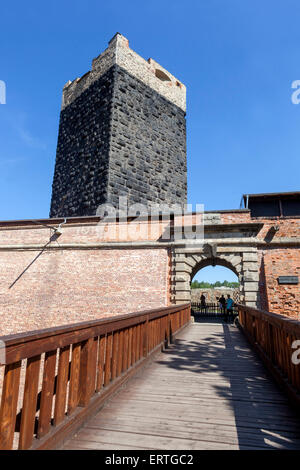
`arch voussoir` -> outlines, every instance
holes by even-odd
[[[251,246],[251,254],[249,255],[249,247],[243,247],[239,249],[233,246],[232,250],[227,247],[222,252],[222,247],[218,247],[215,257],[212,258],[211,253],[204,251],[191,253],[187,253],[183,250],[176,250],[176,254],[173,265],[174,265],[172,287],[172,298],[174,303],[190,302],[191,298],[190,284],[191,280],[198,271],[203,268],[210,265],[221,265],[233,271],[238,277],[240,284],[240,301],[245,303],[250,306],[258,306],[259,299],[258,272],[257,254]]]

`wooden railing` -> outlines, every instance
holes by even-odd
[[[76,324],[14,335],[1,337],[6,347],[6,357],[0,409],[0,449],[51,449],[60,445],[65,438],[77,430],[85,420],[99,410],[108,396],[115,392],[153,353],[160,350],[172,341],[172,336],[190,321],[190,304],[186,304]]]
[[[293,403],[300,409],[300,364],[297,364],[297,355],[300,359],[300,352],[297,354],[300,348],[295,341],[300,340],[300,321],[294,320],[282,315],[272,313],[241,305],[238,305],[239,315],[239,323],[243,331],[258,353],[265,364],[279,384],[284,390]]]

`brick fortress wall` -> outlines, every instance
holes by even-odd
[[[241,216],[237,214],[222,214],[222,223],[236,223],[242,220],[246,222],[260,222],[264,224],[257,237],[261,243],[258,247],[258,254],[259,272],[258,277],[260,296],[260,306],[265,310],[286,315],[295,318],[300,319],[300,285],[280,285],[278,282],[278,276],[298,276],[300,280],[300,217],[271,217],[267,218],[259,217],[257,218],[251,217],[250,212]],[[271,228],[275,226],[279,228],[275,233]]]
[[[59,239],[48,244],[50,236],[53,232],[45,227],[29,224],[24,226],[0,227],[0,310],[1,314],[0,335],[67,324],[169,305],[170,274],[169,251],[163,247],[148,248],[120,247],[116,246],[109,248],[101,245],[101,237],[97,229],[97,223],[77,223],[63,225],[63,232]],[[49,219],[49,225],[55,219]]]
[[[96,218],[69,219],[60,237],[49,244],[49,239],[53,231],[45,227],[27,222],[0,223],[0,291],[1,321],[0,334],[4,334],[47,327],[162,306],[170,304],[171,274],[170,249],[158,241],[168,226],[168,222],[157,222],[150,233],[148,221],[134,225],[131,233],[133,241],[128,242],[126,235],[122,236],[127,223],[119,224],[119,234],[107,236],[106,232],[100,231]],[[259,220],[265,224],[258,235],[258,264],[259,272],[253,273],[259,281],[261,306],[268,310],[297,318],[300,312],[300,298],[299,285],[278,285],[277,277],[283,275],[300,275],[300,251],[299,246],[300,218]],[[251,221],[250,213],[230,212],[207,214],[207,218],[225,224],[231,224]],[[271,243],[266,240],[273,224],[278,224],[279,229],[273,237]],[[44,223],[55,226],[63,220],[47,219]]]

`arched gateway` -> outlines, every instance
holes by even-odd
[[[240,283],[240,301],[247,305],[256,307],[260,305],[259,292],[259,272],[258,253],[255,239],[257,234],[261,227],[261,224],[244,224],[208,225],[205,226],[205,240],[202,247],[192,241],[187,241],[184,247],[173,248],[172,257],[172,301],[177,304],[191,300],[191,294],[190,283],[197,271],[209,265],[220,265],[230,269],[237,275]]]

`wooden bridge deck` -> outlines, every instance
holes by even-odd
[[[299,419],[289,405],[286,398],[274,383],[240,331],[235,326],[223,323],[209,322],[191,324],[177,336],[176,342],[166,351],[156,356],[154,360],[129,381],[85,426],[64,445],[64,449],[154,449],[158,450],[187,449],[300,449],[300,426]]]

